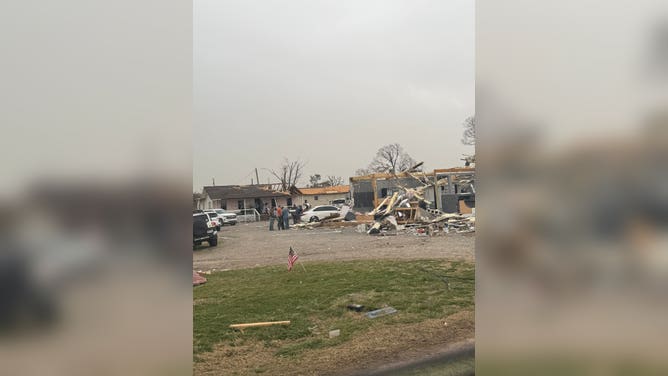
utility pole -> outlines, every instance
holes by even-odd
[[[259,177],[257,168],[255,168],[256,180],[257,184],[259,184]]]

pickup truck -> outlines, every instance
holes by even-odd
[[[193,246],[201,245],[204,241],[208,242],[209,246],[216,246],[218,238],[216,228],[218,224],[210,219],[206,213],[193,213]]]

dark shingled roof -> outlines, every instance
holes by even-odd
[[[234,199],[257,198],[288,197],[290,197],[289,193],[273,190],[265,185],[246,185],[242,186],[236,185],[228,185],[224,186],[205,186],[203,189],[204,193],[208,194],[211,199]]]

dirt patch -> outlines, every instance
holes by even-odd
[[[213,352],[200,355],[201,362],[194,363],[194,373],[198,375],[217,375],[221,374],[240,375],[274,374],[289,375],[326,375],[335,376],[374,370],[394,364],[430,357],[474,338],[474,314],[471,310],[457,313],[441,319],[435,319],[413,324],[398,324],[376,328],[369,332],[358,335],[341,345],[303,351],[301,355],[294,357],[279,357],[274,354],[279,346],[290,344],[288,341],[273,341],[269,343],[253,342],[217,345]]]
[[[195,250],[193,256],[193,263],[195,270],[212,270],[237,269],[280,264],[286,264],[289,247],[292,246],[298,253],[302,262],[307,263],[311,261],[336,261],[370,259],[412,260],[419,259],[444,259],[474,261],[475,239],[474,234],[451,234],[431,237],[402,234],[394,236],[372,236],[355,232],[355,228],[334,228],[305,230],[293,229],[285,231],[269,231],[267,222],[256,222],[223,227],[219,233],[219,241],[217,247],[201,247]]]

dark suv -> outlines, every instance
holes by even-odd
[[[218,238],[217,237],[216,224],[210,221],[209,216],[205,213],[193,213],[193,245],[196,246],[201,245],[204,241],[208,242],[209,246],[216,246]]]

